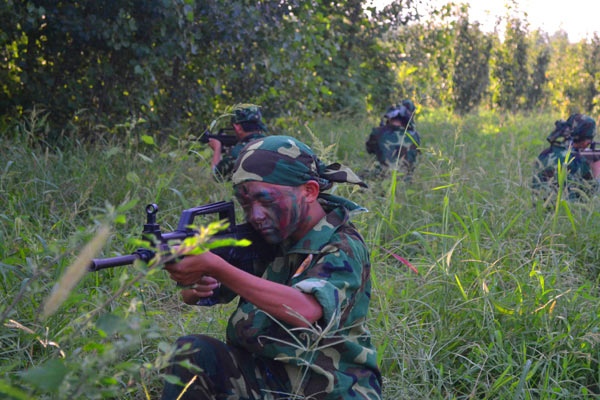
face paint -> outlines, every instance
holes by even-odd
[[[235,186],[235,195],[245,214],[246,219],[264,238],[267,242],[273,244],[280,243],[292,236],[307,222],[308,206],[300,188],[250,181]]]

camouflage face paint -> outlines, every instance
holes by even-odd
[[[235,195],[245,214],[246,219],[264,238],[268,243],[275,244],[280,243],[289,238],[294,236],[307,221],[308,207],[300,188],[277,185],[263,182],[246,182],[235,187]]]

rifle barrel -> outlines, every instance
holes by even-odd
[[[93,259],[89,268],[92,271],[96,271],[108,268],[132,264],[141,257],[137,254],[129,254],[131,255],[119,256],[110,258],[102,259]]]

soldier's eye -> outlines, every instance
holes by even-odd
[[[265,198],[266,199],[261,199],[260,202],[262,205],[270,205],[274,203],[275,201],[273,199],[269,199]]]

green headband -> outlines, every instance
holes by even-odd
[[[249,143],[242,150],[235,165],[232,180],[234,185],[250,181],[255,181],[294,187],[299,186],[311,180],[318,182],[320,191],[329,189],[335,182],[356,184],[364,188],[368,187],[352,170],[338,163],[326,165],[320,161],[309,147],[294,138],[287,136],[269,136]],[[351,210],[360,207],[346,199],[322,193],[320,197],[328,201],[341,204]]]

